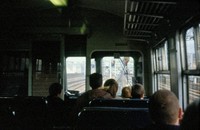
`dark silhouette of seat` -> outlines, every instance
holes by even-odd
[[[67,127],[68,125],[69,119],[68,121],[69,111],[71,109],[69,109],[64,101],[57,97],[48,97],[47,100],[48,101],[47,106],[47,125],[48,129],[51,128],[63,128],[63,129]]]
[[[89,106],[94,107],[123,107],[138,108],[148,108],[149,100],[147,99],[141,99],[143,100],[139,99],[96,99],[92,100],[89,104]]]
[[[13,99],[14,101],[13,97],[0,97],[0,129],[5,129],[7,130],[16,128],[15,125],[16,125],[15,122],[15,112],[13,108]]]
[[[148,108],[130,108],[110,107],[86,107],[79,113],[77,123],[77,129],[121,129],[136,129],[143,128],[151,123],[150,116],[149,118]]]
[[[15,111],[16,122],[20,130],[21,129],[44,129],[46,125],[46,99],[43,97],[33,96],[30,96],[26,97],[16,97],[15,100],[14,104],[13,104]]]
[[[63,130],[70,129],[70,127],[66,126],[62,126],[50,127],[54,122],[49,122],[51,118],[49,118],[48,103],[46,97],[32,96],[28,96],[24,97],[0,97],[0,130],[58,130],[56,129]],[[54,109],[53,113],[57,113],[60,109]],[[58,105],[56,108],[59,107]],[[67,115],[66,118],[64,119],[67,119]],[[58,121],[62,122],[61,120]]]

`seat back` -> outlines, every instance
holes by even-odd
[[[144,128],[145,126],[150,124],[151,122],[149,115],[148,108],[129,108],[111,107],[85,107],[79,114],[77,122],[77,129],[133,129]]]
[[[148,108],[149,102],[149,100],[147,99],[141,99],[143,100],[139,99],[96,99],[92,100],[89,104],[89,106],[94,107],[123,107],[138,108]]]
[[[47,120],[46,118],[48,128],[59,127],[63,127],[63,128],[68,125],[69,108],[67,107],[66,102],[65,103],[62,99],[55,97],[48,97],[47,100],[48,101],[47,106]]]
[[[16,121],[19,127],[19,128],[24,129],[41,129],[45,128],[46,108],[46,99],[44,97],[32,96],[29,96],[25,97],[16,97],[15,100],[14,105]]]
[[[0,97],[0,129],[14,129],[15,127],[15,112],[13,108],[13,99],[14,101],[13,97]]]
[[[0,97],[0,129],[4,130],[11,130],[15,129],[20,130],[27,130],[31,129],[37,130],[50,129],[54,130],[55,129],[67,129],[68,127],[67,125],[63,126],[56,126],[51,127],[54,122],[55,124],[55,120],[49,124],[49,111],[47,102],[46,97],[32,96],[27,96],[25,97]],[[60,112],[60,109],[55,109],[50,113],[55,113]],[[56,120],[59,115],[56,115]],[[59,123],[62,122],[59,118]],[[69,116],[63,116],[66,117],[65,120]],[[60,107],[58,106],[59,107],[54,107],[56,108]]]

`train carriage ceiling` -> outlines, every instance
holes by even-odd
[[[96,10],[100,12],[107,13],[111,14],[121,19],[123,25],[119,25],[122,27],[124,38],[135,41],[139,41],[147,43],[157,40],[158,42],[166,35],[185,24],[185,21],[195,18],[199,19],[200,15],[200,4],[199,0],[65,0],[66,5],[62,6],[56,6],[49,0],[7,0],[1,2],[0,7],[0,15],[1,19],[0,22],[1,38],[13,32],[16,34],[16,32],[23,33],[61,33],[72,34],[78,32],[82,27],[82,33],[88,33],[87,30],[92,26],[84,26],[89,23],[87,21],[80,11],[87,10]]]

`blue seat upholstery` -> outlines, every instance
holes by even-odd
[[[111,107],[86,107],[79,113],[77,123],[77,129],[133,129],[144,128],[145,126],[150,124],[151,122],[148,110],[148,108],[131,108]]]
[[[124,107],[139,108],[148,108],[149,102],[149,100],[147,99],[142,99],[144,100],[138,99],[96,99],[92,100],[89,104],[89,106],[94,107],[92,106],[97,107]]]

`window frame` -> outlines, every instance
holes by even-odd
[[[155,92],[156,90],[160,89],[159,84],[158,86],[159,79],[159,75],[169,75],[170,78],[170,64],[169,60],[170,62],[169,57],[170,59],[169,52],[169,43],[166,39],[161,45],[153,49],[153,63],[155,67],[153,67],[154,71],[153,69],[154,85],[153,84]],[[166,69],[165,66],[163,63],[166,61],[167,65]],[[166,54],[165,59],[165,60],[164,62],[164,58],[163,60],[165,54]],[[161,54],[161,59],[159,59],[159,58]],[[168,88],[171,89],[171,88],[172,87]],[[162,61],[159,61],[160,60]]]
[[[186,28],[181,31],[180,32],[180,45],[181,51],[182,69],[182,84],[183,95],[185,95],[187,96],[182,98],[184,98],[184,109],[190,102],[191,104],[190,97],[189,93],[190,94],[189,90],[190,88],[189,77],[192,76],[199,76],[200,74],[200,56],[197,54],[200,53],[200,49],[198,51],[198,48],[200,48],[200,27],[200,23],[197,23],[196,25],[190,26]],[[188,30],[190,29],[193,28],[194,39],[195,59],[196,65],[196,69],[189,69],[188,64],[187,50],[186,35]]]

